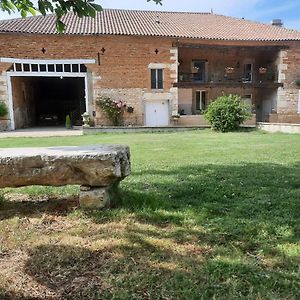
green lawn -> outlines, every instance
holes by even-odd
[[[57,138],[32,138],[0,139],[0,147],[17,147],[116,143],[127,144],[131,147],[132,163],[132,175],[121,183],[123,198],[119,206],[113,210],[85,212],[77,207],[78,187],[55,188],[39,187],[0,190],[0,300],[6,295],[7,299],[300,299],[300,135],[266,134],[258,131],[220,134],[205,130],[192,132],[149,134],[107,134],[92,136]]]

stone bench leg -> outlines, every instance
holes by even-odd
[[[101,187],[81,186],[80,189],[79,198],[79,202],[81,207],[87,209],[99,209],[108,208],[114,206],[117,202],[119,198],[119,183],[115,183],[115,184],[105,187]]]

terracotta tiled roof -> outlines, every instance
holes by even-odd
[[[222,40],[274,41],[300,40],[300,32],[276,26],[259,23],[241,19],[208,13],[165,12],[149,11],[119,10],[107,9],[98,13],[95,19],[88,17],[80,18],[76,17],[72,12],[63,17],[63,22],[67,25],[65,34],[89,35],[129,35],[152,36]],[[45,34],[58,34],[55,27],[55,16],[51,15],[30,17],[24,19],[17,19],[0,21],[0,32],[30,33]]]

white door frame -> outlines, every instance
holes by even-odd
[[[23,71],[23,64],[29,64],[31,69],[31,64],[35,64],[39,65],[41,64],[46,65],[48,70],[48,65],[54,65],[59,64],[63,65],[68,64],[92,64],[96,61],[92,59],[74,60],[76,59],[56,60],[46,60],[24,59],[4,58],[0,58],[0,62],[13,63],[13,71],[7,71],[6,76],[7,81],[7,85],[8,105],[11,123],[11,130],[15,130],[15,123],[13,101],[12,90],[12,86],[11,77],[55,77],[62,78],[60,77],[69,78],[84,78],[85,94],[85,100],[86,112],[90,113],[89,104],[88,76],[87,72],[51,72],[31,71]],[[15,67],[17,63],[22,64],[22,71],[16,71]]]

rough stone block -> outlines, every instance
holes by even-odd
[[[35,148],[12,148],[0,149],[0,188],[5,187],[17,187],[31,185],[41,185],[60,186],[72,184],[73,185],[88,185],[94,187],[106,187],[118,182],[130,174],[130,155],[128,146],[114,145],[95,145],[95,146]]]
[[[111,207],[115,205],[119,197],[118,188],[118,184],[116,184],[106,187],[100,187],[96,188],[92,187],[89,189],[81,189],[80,191],[79,198],[79,202],[81,207],[87,209],[100,209],[107,208]]]

